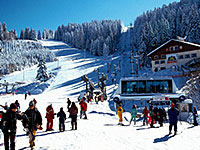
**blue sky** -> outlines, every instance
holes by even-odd
[[[152,10],[156,7],[162,7],[163,4],[167,4],[174,2],[178,2],[181,0],[0,0],[0,22],[6,22],[8,30],[16,29],[19,37],[21,29],[25,29],[27,27],[42,31],[44,28],[49,29],[56,30],[58,26],[63,24],[65,25],[69,23],[77,23],[90,22],[91,20],[116,19],[121,19],[124,24],[128,25],[136,19],[136,17],[140,15],[148,10]]]

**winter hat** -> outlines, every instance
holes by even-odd
[[[175,108],[175,106],[173,102],[171,105],[171,108]]]
[[[17,108],[16,104],[12,103],[10,106],[10,109],[17,109]]]
[[[34,102],[32,101],[30,101],[29,104],[29,106],[34,106]]]

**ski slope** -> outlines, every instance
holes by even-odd
[[[94,71],[95,68],[104,67],[104,58],[92,56],[86,52],[72,48],[68,45],[62,42],[54,41],[41,41],[43,45],[54,51],[59,61],[46,64],[48,71],[52,73],[52,78],[45,83],[41,84],[34,80],[37,72],[37,66],[34,66],[23,71],[14,73],[4,77],[2,80],[6,80],[10,82],[23,81],[23,76],[25,76],[26,85],[13,95],[5,95],[0,97],[0,104],[5,104],[5,102],[11,103],[18,99],[21,106],[21,111],[25,111],[28,107],[29,101],[34,98],[38,101],[37,106],[43,117],[43,130],[37,130],[36,145],[35,149],[40,150],[112,150],[116,149],[131,150],[172,150],[176,149],[185,150],[196,150],[200,149],[200,144],[199,140],[200,136],[200,127],[194,127],[191,125],[184,122],[178,122],[178,135],[174,136],[167,136],[168,132],[168,123],[164,124],[164,127],[158,127],[158,124],[154,125],[158,128],[150,128],[147,126],[142,126],[142,122],[140,119],[135,126],[132,123],[129,127],[130,114],[127,112],[123,113],[124,119],[124,126],[118,126],[118,117],[113,109],[113,103],[110,101],[99,102],[99,105],[94,102],[88,104],[88,110],[87,112],[88,120],[83,120],[78,117],[78,130],[71,130],[71,119],[67,118],[65,125],[66,131],[60,133],[58,129],[58,120],[55,116],[54,123],[54,131],[46,132],[46,120],[45,116],[46,112],[46,107],[52,103],[55,113],[59,112],[61,106],[63,107],[68,117],[69,115],[67,112],[67,97],[74,101],[80,110],[77,98],[80,91],[84,90],[85,85],[81,80],[81,76],[88,73],[94,82],[97,78],[97,75]],[[23,130],[22,123],[18,121],[17,127],[16,148],[17,150],[21,149],[29,149],[29,141]],[[24,100],[24,95],[25,91],[29,91],[33,94],[26,99],[28,100]],[[111,93],[114,88],[114,84],[107,87],[107,93]],[[1,145],[0,150],[5,148]]]

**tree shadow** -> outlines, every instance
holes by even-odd
[[[37,132],[36,138],[38,136],[44,136],[54,134],[61,133],[58,131],[47,132],[45,131],[40,131],[42,132]],[[16,135],[16,137],[20,137],[27,136],[27,134],[23,134],[19,135]]]
[[[135,130],[141,130],[152,129],[149,127],[145,128],[144,126],[143,128],[139,128]]]
[[[120,126],[117,124],[104,124],[104,126]]]
[[[168,134],[163,137],[154,139],[154,142],[152,143],[156,143],[165,142],[169,140],[169,139],[175,136],[176,135],[171,135],[171,136]]]
[[[36,137],[39,136],[44,136],[54,134],[61,133],[58,131],[55,131],[51,132],[45,132],[42,134],[36,135]]]
[[[104,115],[115,116],[115,114],[102,112],[92,111],[88,113],[91,114],[103,114]]]
[[[131,126],[129,124],[125,125],[125,124],[120,125],[118,124],[104,124],[104,126]]]
[[[192,127],[188,127],[187,129],[191,129],[195,127],[196,126],[190,126]]]

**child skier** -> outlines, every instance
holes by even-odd
[[[59,117],[59,128],[60,132],[64,132],[65,130],[65,125],[66,115],[64,111],[63,112],[63,107],[61,107],[60,110],[61,111],[57,113],[57,117]]]
[[[132,106],[131,115],[130,125],[133,119],[134,119],[134,125],[136,125],[136,121],[137,109],[136,110],[137,106],[135,104]]]
[[[145,122],[147,126],[148,124],[148,117],[149,111],[147,107],[148,106],[145,106],[142,113],[143,113],[143,125],[145,125]]]
[[[47,118],[47,127],[46,131],[52,131],[53,129],[53,124],[54,114],[54,110],[52,106],[52,104],[50,104],[46,109],[46,114],[45,118]]]
[[[120,103],[118,109],[117,107],[118,118],[119,116],[119,121],[118,125],[123,125],[123,124],[122,121],[123,123],[122,112],[124,112],[123,108],[122,107],[122,103]]]
[[[80,120],[82,117],[82,115],[86,116],[82,119],[87,119],[86,110],[87,112],[87,104],[82,98],[79,104],[80,104],[81,111],[80,112]]]

